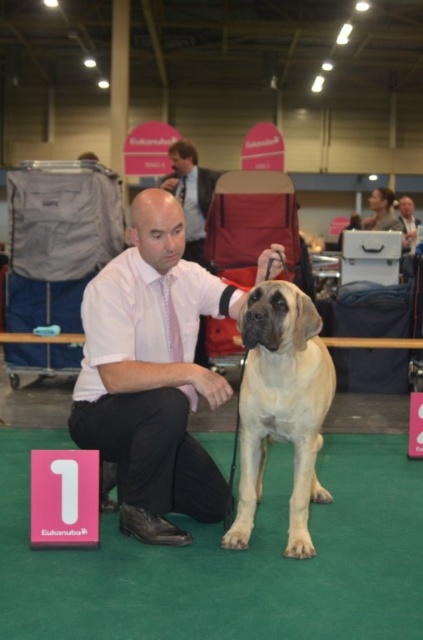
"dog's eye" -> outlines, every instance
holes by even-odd
[[[274,306],[278,308],[280,310],[288,311],[288,306],[285,300],[283,299],[279,299],[274,302]]]
[[[272,297],[271,302],[274,307],[279,309],[288,310],[288,306],[286,302],[286,300],[283,295],[280,294],[280,292],[276,292]]]
[[[257,289],[250,295],[248,303],[250,304],[257,302],[262,296],[262,292],[261,289]]]

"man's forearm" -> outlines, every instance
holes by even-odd
[[[132,361],[122,361],[124,362],[109,363],[98,366],[98,371],[102,381],[108,393],[131,393],[165,387],[175,387],[187,384],[192,384],[197,366],[192,363],[167,363],[159,364],[146,362]]]

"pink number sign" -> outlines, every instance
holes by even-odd
[[[31,547],[99,547],[99,452],[80,450],[32,450],[31,455]]]
[[[413,458],[423,458],[423,393],[415,392],[410,393],[410,412],[409,435],[409,442],[408,457]]]

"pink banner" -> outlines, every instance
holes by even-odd
[[[241,161],[241,166],[242,170],[275,170],[284,171],[284,157],[285,147],[282,135],[277,127],[271,123],[267,122],[261,122],[251,128],[245,136],[242,148]]]
[[[412,392],[410,395],[410,409],[409,432],[409,443],[408,456],[411,458],[423,458],[423,393],[417,392]]]
[[[149,176],[147,175],[160,176],[172,172],[171,164],[167,152],[171,144],[182,137],[176,129],[165,123],[158,121],[150,121],[139,125],[130,132],[126,139],[123,151],[124,153],[124,166],[126,175]]]
[[[76,547],[99,546],[99,451],[65,450],[32,450],[31,455],[31,547]]]
[[[348,226],[350,221],[349,218],[344,217],[340,216],[332,219],[330,223],[329,230],[329,234],[333,236],[337,236]]]

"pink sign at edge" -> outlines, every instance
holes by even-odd
[[[408,454],[410,458],[423,458],[423,393],[417,392],[412,392],[410,395],[410,408],[409,431],[409,445]]]

